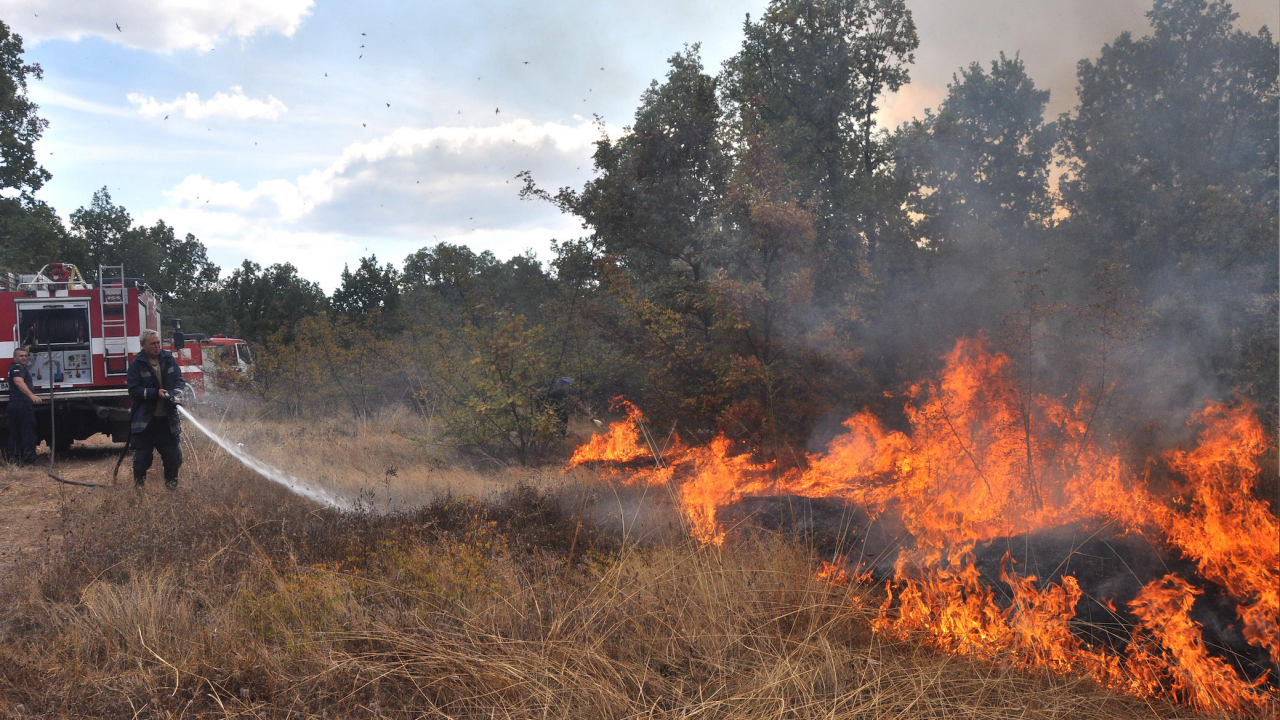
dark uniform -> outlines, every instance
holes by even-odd
[[[555,413],[557,420],[557,426],[561,437],[567,437],[570,415],[571,411],[578,401],[576,390],[573,386],[573,379],[568,377],[560,377],[553,382],[543,396],[543,403]]]
[[[7,408],[7,415],[9,430],[8,450],[10,459],[21,464],[35,462],[37,441],[35,416],[32,402],[17,386],[15,379],[22,378],[28,389],[34,392],[34,383],[28,368],[15,362],[10,367],[7,378],[9,386],[9,396]]]
[[[172,397],[180,397],[185,387],[180,368],[172,354],[162,350],[156,364],[152,364],[143,351],[137,354],[128,369],[127,379],[129,393],[133,400],[131,427],[131,441],[134,448],[133,468],[135,483],[141,486],[153,461],[153,452],[160,452],[166,488],[176,489],[179,469],[183,461],[179,443],[181,427],[179,413],[170,402],[160,397],[159,392],[163,387]]]

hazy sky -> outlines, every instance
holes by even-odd
[[[745,14],[760,15],[761,0],[652,0],[644,3],[577,0],[543,3],[474,0],[418,2],[298,0],[0,0],[0,17],[25,39],[28,60],[40,63],[46,75],[30,92],[51,124],[38,147],[39,159],[55,176],[39,195],[66,217],[103,186],[142,223],[163,219],[181,233],[195,233],[226,272],[246,257],[264,264],[287,261],[331,291],[344,265],[372,252],[396,264],[417,248],[447,240],[506,257],[531,249],[544,255],[551,239],[583,235],[581,227],[546,204],[518,201],[515,173],[528,169],[544,187],[579,186],[588,178],[597,113],[615,134],[632,120],[639,96],[652,79],[664,76],[667,58],[687,43],[701,42],[704,61],[711,72],[738,49]],[[1146,0],[908,0],[921,36],[910,87],[883,102],[882,119],[892,126],[936,105],[959,66],[1019,52],[1037,84],[1052,90],[1051,116],[1074,106],[1075,66],[1125,30],[1146,34]],[[1234,2],[1243,29],[1276,28],[1280,6],[1273,0]]]

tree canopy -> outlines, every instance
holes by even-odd
[[[0,25],[0,190],[0,266],[25,269],[52,259],[120,263],[147,280],[197,330],[234,332],[271,349],[261,377],[297,407],[297,389],[314,391],[322,407],[364,413],[398,398],[442,414],[448,435],[468,447],[502,448],[524,463],[555,444],[559,427],[544,398],[550,381],[571,375],[585,398],[601,403],[620,394],[641,405],[656,427],[680,428],[684,438],[724,437],[761,459],[790,463],[852,411],[870,407],[893,422],[902,397],[960,337],[981,334],[1000,346],[1017,369],[1021,392],[1057,392],[1074,383],[1121,428],[1151,428],[1181,417],[1207,397],[1239,394],[1255,402],[1275,428],[1280,360],[1277,224],[1280,141],[1279,50],[1269,30],[1242,30],[1229,4],[1204,0],[1153,0],[1148,35],[1123,33],[1077,66],[1078,96],[1072,111],[1046,119],[1049,97],[1016,54],[974,59],[958,68],[939,105],[897,128],[880,127],[877,114],[886,97],[907,85],[919,38],[905,0],[772,0],[759,18],[744,20],[742,45],[719,70],[705,67],[697,43],[680,48],[640,97],[631,126],[611,138],[601,120],[591,179],[580,186],[546,190],[526,171],[520,196],[549,202],[582,222],[584,235],[555,243],[549,259],[520,254],[507,259],[447,242],[422,247],[396,266],[371,254],[345,269],[331,297],[288,264],[265,267],[246,261],[223,278],[199,240],[161,222],[142,227],[102,189],[63,226],[56,212],[33,197],[49,175],[35,163],[31,145],[45,127],[24,89],[40,68],[22,63],[21,40]],[[362,365],[394,355],[396,372]]]

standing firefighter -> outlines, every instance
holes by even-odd
[[[557,424],[561,437],[567,436],[571,412],[576,410],[592,421],[597,426],[602,424],[591,409],[581,398],[572,378],[568,377],[560,377],[552,382],[542,399],[543,403],[554,412],[557,418]]]
[[[27,367],[29,352],[20,346],[14,353],[8,374],[9,396],[7,410],[9,429],[9,456],[11,460],[20,464],[34,463],[36,459],[36,423],[33,405],[41,403],[41,399],[34,394],[31,374]]]
[[[185,385],[179,365],[171,353],[161,350],[159,333],[145,329],[140,336],[142,352],[136,355],[129,367],[127,376],[128,390],[134,404],[131,425],[131,441],[134,448],[133,471],[136,488],[144,485],[147,472],[153,461],[153,451],[160,453],[166,489],[176,490],[182,458],[179,442],[180,432],[180,418],[176,408],[180,401]]]

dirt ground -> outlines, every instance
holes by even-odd
[[[56,549],[63,541],[58,531],[59,511],[74,495],[101,492],[105,489],[65,485],[48,478],[49,462],[48,448],[41,445],[36,465],[20,468],[0,462],[0,572],[6,571],[18,559],[24,555]],[[106,436],[97,436],[75,443],[67,453],[56,458],[55,473],[67,479],[97,483],[110,483],[112,470],[123,445],[110,442]],[[129,467],[123,467],[121,473],[124,483],[130,480]]]

